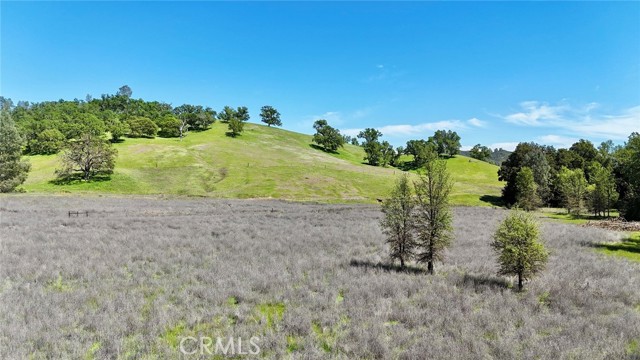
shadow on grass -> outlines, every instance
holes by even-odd
[[[479,199],[480,201],[491,204],[493,206],[501,207],[505,205],[501,196],[489,195],[482,195]]]
[[[111,180],[111,175],[95,175],[89,180],[85,180],[80,176],[72,176],[54,179],[49,181],[50,184],[57,185],[70,185],[86,183],[95,182],[102,182]]]
[[[566,211],[558,211],[554,212],[549,212],[546,218],[556,219],[575,220],[603,220],[615,218],[615,216],[601,216],[582,214],[567,213]]]
[[[630,238],[624,239],[620,242],[610,243],[585,243],[586,246],[592,247],[598,249],[606,250],[614,252],[618,251],[631,253],[640,254],[640,237],[638,238]]]
[[[228,131],[230,132],[225,132],[225,135],[228,137],[235,138],[239,136],[240,135],[239,133],[235,133]]]
[[[338,154],[338,151],[334,151],[328,150],[323,147],[316,144],[309,144],[310,147],[314,149],[329,153],[334,154]]]
[[[422,268],[406,265],[404,269],[400,267],[400,265],[378,262],[376,263],[368,261],[363,261],[352,259],[349,264],[350,266],[355,267],[369,269],[373,269],[382,270],[388,272],[403,272],[413,274],[426,274],[427,270]]]
[[[420,167],[414,162],[416,161],[403,161],[398,163],[397,168],[403,171],[407,171],[416,170]]]
[[[510,282],[502,278],[491,276],[483,275],[465,274],[461,279],[461,285],[465,287],[472,288],[477,291],[484,289],[507,289],[511,287]]]

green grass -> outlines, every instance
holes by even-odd
[[[257,310],[258,312],[264,320],[267,328],[273,328],[277,322],[281,321],[284,315],[286,307],[285,303],[265,303],[257,306]]]
[[[628,232],[628,237],[619,242],[602,243],[596,245],[596,250],[605,254],[609,255],[622,257],[634,261],[640,261],[640,232]],[[537,215],[542,218],[565,223],[577,225],[581,225],[591,221],[603,220],[603,218],[587,214],[578,215],[568,214],[566,210],[554,208],[542,208],[537,211]],[[619,212],[613,211],[609,214],[613,217],[619,217]]]
[[[118,154],[115,171],[109,180],[57,185],[51,182],[55,177],[55,169],[59,166],[56,155],[41,155],[28,157],[33,167],[23,187],[29,192],[37,193],[112,194],[158,194],[200,196],[224,198],[272,198],[302,201],[341,202],[373,202],[388,195],[395,178],[403,172],[394,168],[373,167],[363,163],[364,151],[360,146],[347,145],[336,154],[326,153],[311,146],[311,136],[255,124],[247,124],[241,136],[235,138],[225,137],[226,124],[216,123],[209,130],[202,132],[191,132],[181,141],[175,138],[135,139],[126,138],[122,143],[115,144]],[[497,180],[497,166],[464,157],[458,156],[447,161],[455,183],[451,201],[458,205],[495,205],[503,184]]]
[[[51,281],[47,284],[46,288],[49,290],[57,292],[66,292],[71,290],[72,288],[70,284],[69,284],[64,280],[63,279],[61,275],[58,275],[58,276],[55,281]]]
[[[580,215],[570,214],[567,213],[566,209],[554,208],[542,208],[537,210],[537,215],[542,218],[571,224],[580,225],[584,224],[590,221],[602,220],[607,218],[599,217],[595,216],[591,214],[584,214],[584,213]],[[619,211],[610,211],[610,217],[615,218],[619,216]]]
[[[601,252],[610,255],[622,257],[631,260],[640,262],[640,232],[632,232],[628,238],[626,238],[620,242],[610,243],[604,243],[597,245],[597,249]]]

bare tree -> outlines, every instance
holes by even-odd
[[[444,160],[431,160],[424,166],[424,170],[418,181],[414,183],[417,197],[417,205],[416,222],[418,250],[416,257],[418,262],[427,263],[429,273],[434,274],[434,262],[443,260],[443,251],[451,242],[453,237],[452,230],[452,217],[449,205],[449,195],[453,185]]]
[[[393,260],[399,259],[402,270],[405,266],[405,261],[413,258],[415,245],[413,232],[414,226],[413,211],[415,207],[415,201],[412,197],[411,185],[406,174],[403,174],[397,181],[395,186],[391,193],[391,197],[383,203],[382,208],[385,217],[381,221],[381,226],[387,238],[387,242],[390,247],[390,258]]]
[[[188,118],[184,117],[180,118],[179,117],[180,122],[179,129],[179,136],[181,142],[183,138],[183,137],[188,130],[189,126],[188,122]]]

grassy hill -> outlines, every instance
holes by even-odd
[[[363,164],[364,151],[358,146],[347,145],[337,154],[328,154],[311,146],[311,136],[255,124],[247,124],[241,137],[233,138],[225,136],[226,124],[216,123],[206,132],[191,132],[182,141],[173,138],[129,139],[115,145],[118,153],[115,172],[109,181],[57,185],[53,183],[55,169],[58,165],[57,156],[29,156],[32,168],[24,187],[29,192],[66,193],[164,194],[237,198],[271,198],[310,201],[337,202],[374,202],[376,198],[387,196],[396,176],[402,172],[398,169],[374,167]],[[452,196],[455,204],[488,205],[499,196],[502,185],[497,179],[497,166],[460,156],[447,161],[456,182]]]

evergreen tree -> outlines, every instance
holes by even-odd
[[[0,110],[0,192],[11,192],[24,182],[30,169],[30,165],[27,161],[21,160],[22,148],[22,140],[8,111]]]

